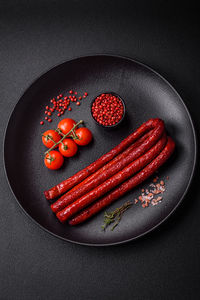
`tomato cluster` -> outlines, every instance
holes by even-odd
[[[48,130],[42,134],[42,141],[45,146],[50,149],[52,148],[52,150],[48,151],[45,156],[44,161],[46,167],[53,170],[58,169],[62,166],[64,161],[64,157],[72,157],[77,153],[78,149],[78,145],[84,146],[90,143],[92,139],[92,134],[89,129],[85,127],[81,127],[77,129],[71,130],[75,127],[76,123],[73,119],[65,118],[59,122],[56,130]],[[69,133],[70,132],[69,136],[63,137]],[[59,151],[55,150],[56,147]]]

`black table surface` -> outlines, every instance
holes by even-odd
[[[199,58],[200,48],[198,13],[197,7],[171,4],[167,4],[163,1],[131,1],[107,1],[72,1],[0,1],[0,89],[1,93],[0,104],[1,113],[0,124],[1,147],[0,176],[1,180],[0,191],[0,299],[145,299],[200,299],[200,293],[200,217],[199,164],[190,190],[179,208],[165,223],[153,232],[136,241],[118,246],[101,248],[75,245],[58,239],[48,234],[31,221],[19,207],[8,185],[3,167],[2,152],[3,138],[9,115],[22,93],[39,75],[53,66],[74,57],[97,53],[117,54],[130,57],[145,63],[159,72],[177,89],[190,111],[198,135],[200,127],[200,120],[198,107],[200,96],[200,62]]]

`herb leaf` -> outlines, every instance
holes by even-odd
[[[116,209],[112,212],[105,212],[104,215],[104,224],[100,227],[105,231],[108,226],[112,223],[114,223],[114,224],[111,229],[112,232],[115,228],[120,223],[123,213],[133,205],[133,202],[129,201],[128,201],[121,206],[121,207]]]

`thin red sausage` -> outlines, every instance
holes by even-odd
[[[137,140],[143,135],[147,132],[159,126],[163,127],[164,129],[164,122],[160,119],[156,118],[158,119],[151,119],[140,126],[137,130],[132,133],[119,144],[110,151],[102,156],[94,162],[82,170],[55,186],[48,190],[44,192],[46,199],[50,200],[55,198],[67,191],[69,190],[77,184],[79,183],[103,166],[117,155],[123,151],[129,146]]]
[[[174,142],[173,141],[169,136],[167,144],[161,153],[148,165],[141,171],[140,172],[123,183],[118,187],[114,190],[112,191],[106,196],[90,206],[81,212],[72,219],[69,222],[70,225],[76,225],[81,223],[92,217],[92,216],[96,214],[116,200],[125,194],[144,181],[149,177],[159,168],[165,163],[172,154],[174,150],[175,146]]]
[[[106,165],[94,174],[93,179],[86,183],[82,185],[77,189],[70,193],[64,195],[54,203],[51,206],[52,211],[56,213],[73,202],[99,185],[122,169],[130,163],[142,155],[150,149],[157,141],[163,133],[159,125],[158,127],[154,129],[152,134],[142,142],[139,146],[135,148],[134,144],[127,149],[116,157],[109,163],[112,164],[108,167]]]
[[[111,190],[134,174],[140,170],[154,159],[161,151],[164,147],[166,143],[166,135],[164,134],[162,138],[147,152],[145,154],[134,161],[110,178],[105,181],[100,185],[95,188],[62,210],[57,213],[56,215],[61,222],[65,222],[66,220],[70,218],[79,211],[87,206],[103,195]]]
[[[95,172],[85,179],[80,183],[74,187],[69,191],[66,193],[53,204],[51,206],[52,211],[56,213],[57,212],[62,209],[68,205],[63,205],[64,200],[65,202],[65,197],[66,197],[72,194],[76,191],[95,179],[95,178],[103,172],[104,172],[110,167],[114,164],[118,163],[120,160],[130,154],[136,147],[140,146],[142,142],[146,140],[147,136],[148,138],[153,131],[152,129],[151,131],[147,133],[139,139],[133,144],[127,148],[124,152],[118,155],[112,160]]]
[[[119,161],[121,153],[114,158],[114,159],[109,162],[104,166],[102,167],[94,173],[88,177],[78,184],[65,194],[65,195],[69,194],[75,190],[77,190],[77,189],[91,180],[92,180],[102,172],[109,168],[110,166]],[[128,152],[126,153],[128,154],[134,149],[140,145],[146,138],[152,134],[153,130],[153,129],[140,138],[132,145],[127,148]],[[126,150],[122,153],[124,154],[124,153]]]

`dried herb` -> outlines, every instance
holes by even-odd
[[[107,213],[106,211],[104,214],[104,225],[101,226],[104,231],[105,231],[108,226],[113,223],[115,223],[114,224],[111,229],[113,231],[117,225],[118,225],[121,220],[123,213],[133,205],[133,202],[128,201],[121,206],[121,207],[116,209],[112,212]]]

